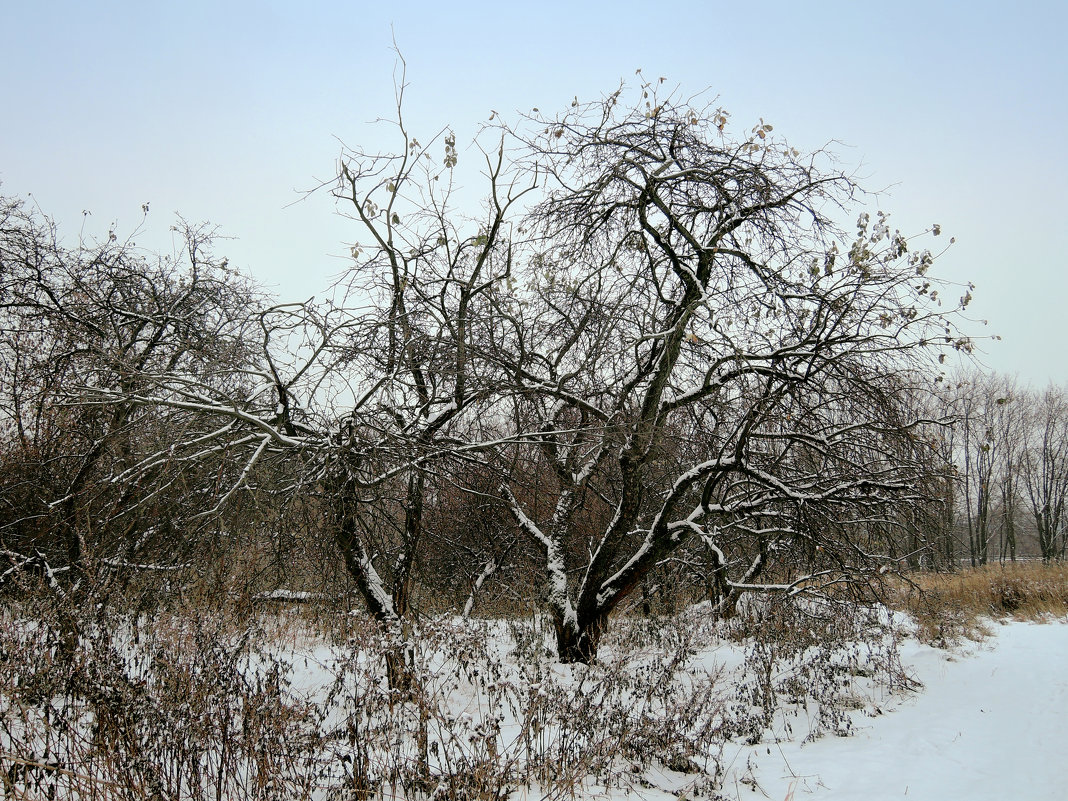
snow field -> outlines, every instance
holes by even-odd
[[[768,754],[762,748],[736,750],[735,765],[751,760],[760,767],[753,772],[762,792],[773,799],[813,797],[814,801],[870,801],[905,798],[915,801],[1002,801],[1062,801],[1068,797],[1068,621],[1046,623],[1006,622],[991,624],[991,636],[963,651],[940,650],[908,640],[902,650],[902,660],[924,686],[922,692],[891,699],[892,713],[865,719],[858,715],[852,737],[781,743]],[[740,797],[764,798],[760,792],[752,791]]]

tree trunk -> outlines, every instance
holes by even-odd
[[[956,555],[954,531],[956,521],[954,506],[956,499],[951,483],[946,492],[943,525],[942,549],[946,567],[956,568]]]
[[[390,688],[400,692],[403,700],[407,700],[413,687],[412,664],[413,654],[407,642],[410,630],[397,611],[395,598],[407,605],[407,585],[388,593],[384,582],[375,569],[359,537],[358,510],[358,497],[355,485],[351,480],[343,480],[334,488],[335,540],[342,553],[348,573],[352,577],[372,616],[382,631],[391,641],[385,655],[387,676]]]
[[[591,617],[579,616],[572,617],[570,621],[564,620],[554,611],[553,622],[556,635],[558,660],[562,663],[569,664],[576,663],[589,664],[595,661],[601,636],[607,624],[607,614],[601,613]]]

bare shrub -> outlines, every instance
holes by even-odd
[[[369,616],[341,615],[325,633],[327,620],[278,611],[256,614],[222,605],[176,606],[150,615],[124,611],[122,603],[73,605],[59,593],[44,591],[5,606],[0,627],[0,751],[7,794],[16,797],[207,798],[377,798],[502,799],[525,787],[556,795],[605,789],[640,790],[670,772],[694,795],[718,793],[724,777],[723,750],[732,741],[749,742],[851,731],[851,719],[877,689],[909,687],[896,655],[896,639],[879,609],[795,599],[749,599],[729,622],[711,615],[708,602],[668,618],[623,616],[604,636],[598,658],[589,664],[559,664],[551,618],[539,616],[488,621],[436,616],[387,632]],[[388,661],[403,656],[410,680],[402,687],[389,679]]]
[[[47,797],[92,797],[105,790],[108,798],[264,798],[308,796],[312,787],[306,761],[319,736],[314,712],[289,690],[290,664],[265,650],[254,626],[236,634],[213,617],[139,619],[114,615],[91,606],[83,616],[44,597],[9,606],[3,618],[0,639],[4,678],[0,680],[0,734],[11,794],[47,790]],[[48,788],[41,787],[43,774],[48,776]],[[24,771],[30,765],[51,767]]]
[[[732,626],[732,635],[745,643],[745,679],[736,684],[732,709],[736,730],[730,733],[754,745],[768,734],[789,738],[802,733],[794,731],[794,722],[803,714],[809,730],[802,735],[807,741],[828,734],[846,736],[852,732],[852,711],[865,708],[874,690],[889,692],[914,689],[918,686],[902,667],[898,650],[899,635],[882,606],[863,606],[823,599],[777,598],[753,599]]]

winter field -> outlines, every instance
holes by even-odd
[[[522,801],[541,799],[1064,796],[1055,770],[1068,594],[1068,395],[970,371],[978,345],[971,284],[933,269],[954,239],[935,221],[904,231],[831,149],[798,150],[768,123],[734,120],[713,95],[645,74],[562,108],[485,117],[468,144],[450,126],[408,127],[405,59],[397,52],[392,111],[378,121],[386,138],[341,146],[321,187],[350,231],[328,289],[287,299],[231,263],[215,227],[178,218],[162,254],[136,244],[145,229],[100,231],[64,234],[34,197],[0,197],[0,791],[5,799]]]
[[[540,617],[499,620],[427,619],[405,635],[384,636],[359,616],[315,617],[302,608],[228,617],[222,610],[173,610],[137,617],[99,609],[76,613],[42,601],[7,605],[0,640],[0,755],[3,798],[146,798],[723,799],[1064,799],[1068,618],[1027,607],[1028,585],[1016,581],[1011,603],[1033,619],[974,618],[946,591],[938,596],[944,606],[913,616],[881,606],[747,603],[733,621],[713,621],[702,603],[672,618],[623,617],[613,622],[597,662],[589,666],[556,663],[549,628]],[[407,666],[403,683],[385,668],[400,655]]]

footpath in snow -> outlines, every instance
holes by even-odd
[[[759,790],[740,785],[741,799],[768,797],[774,801],[811,798],[817,801],[875,801],[905,798],[915,801],[1065,801],[1068,797],[1068,623],[1037,624],[1016,622],[1004,624],[991,623],[992,636],[961,653],[905,644],[903,660],[926,686],[887,715],[856,718],[854,737],[829,737],[804,745],[792,743],[771,746],[770,756],[764,745],[738,753],[735,765],[754,762]]]

